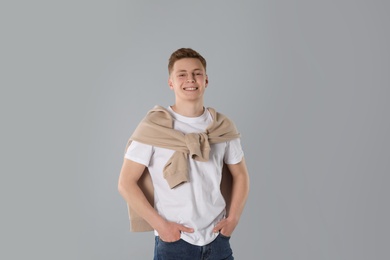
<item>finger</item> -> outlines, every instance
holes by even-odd
[[[195,229],[191,228],[181,225],[180,230],[180,231],[189,233],[193,233],[195,231],[193,230]]]
[[[217,223],[217,226],[216,224],[213,230],[216,234],[217,233],[226,225],[226,220],[225,218],[223,219]]]
[[[220,221],[222,222],[216,223],[218,224],[214,227],[213,232],[217,233],[223,228],[224,224],[224,222]]]

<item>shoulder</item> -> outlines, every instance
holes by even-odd
[[[229,117],[222,113],[218,111],[215,110],[217,109],[210,107],[207,108],[207,109],[210,113],[213,119],[216,123],[227,122],[233,124],[234,124],[232,120]]]
[[[162,106],[156,105],[150,110],[148,112],[144,119],[144,121],[150,122],[155,124],[164,126],[168,127],[172,127],[173,120],[172,116],[168,110]]]

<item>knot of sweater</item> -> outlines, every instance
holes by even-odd
[[[210,145],[208,139],[208,135],[205,133],[188,133],[190,134],[185,134],[184,139],[187,147],[189,151],[189,157],[193,159],[199,161],[208,161],[209,157],[210,149]]]
[[[194,160],[205,162],[209,160],[210,146],[207,133],[189,133],[184,135],[184,143],[186,147],[187,152],[177,151],[170,158],[165,165],[163,169],[163,173],[164,177],[167,181],[171,189],[181,184],[189,181],[188,168],[188,157]]]

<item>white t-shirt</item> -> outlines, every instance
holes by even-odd
[[[149,168],[154,188],[154,194],[155,208],[161,216],[170,221],[182,224],[194,229],[194,233],[190,233],[182,232],[181,238],[191,244],[201,246],[205,245],[213,241],[217,235],[213,232],[213,228],[225,215],[225,201],[220,191],[220,185],[223,162],[227,164],[235,164],[240,162],[243,157],[243,152],[241,146],[240,139],[238,138],[227,142],[212,144],[208,162],[200,162],[189,158],[189,175],[190,181],[171,189],[163,176],[163,168],[167,161],[173,155],[174,150],[157,147],[133,141],[126,151],[125,158],[144,165]],[[177,114],[169,106],[168,109],[174,119],[174,129],[185,133],[203,132],[212,123],[212,119],[211,115],[207,109],[200,117],[187,117]],[[158,235],[157,230],[154,234]]]

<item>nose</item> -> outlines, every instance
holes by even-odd
[[[186,81],[189,82],[190,82],[194,83],[195,81],[192,75],[189,75]]]

